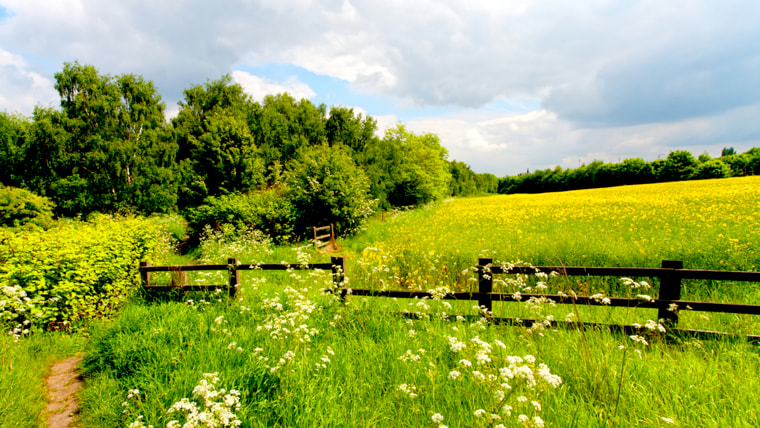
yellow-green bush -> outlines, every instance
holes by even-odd
[[[32,228],[36,227],[47,228],[53,223],[53,210],[54,204],[49,199],[35,194],[27,190],[12,187],[8,187],[0,185],[0,225],[11,227],[19,227]]]
[[[46,231],[16,231],[0,228],[0,321],[9,323],[20,335],[32,328],[65,329],[76,328],[87,320],[111,316],[117,311],[123,300],[132,294],[139,284],[138,262],[143,259],[156,257],[158,253],[166,248],[168,238],[157,221],[135,218],[118,219],[105,216],[99,216],[87,222],[63,222]]]

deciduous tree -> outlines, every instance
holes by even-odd
[[[171,139],[166,137],[163,102],[152,83],[134,75],[111,76],[100,74],[94,67],[75,63],[65,63],[63,70],[55,75],[55,87],[61,98],[61,110],[37,108],[25,151],[25,163],[29,168],[26,183],[35,190],[50,197],[55,201],[59,213],[70,215],[95,211],[107,212],[126,211],[164,211],[172,209],[176,201],[173,191],[155,192],[155,188],[171,189],[174,184],[172,169],[176,147]]]

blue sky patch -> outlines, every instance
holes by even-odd
[[[0,6],[0,22],[1,22],[14,15],[10,12],[5,8],[1,5]]]

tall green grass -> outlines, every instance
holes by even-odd
[[[243,426],[368,426],[434,426],[432,415],[440,413],[446,426],[517,426],[517,415],[538,416],[549,426],[666,426],[671,419],[675,426],[756,426],[760,421],[754,410],[760,405],[758,371],[760,356],[752,344],[724,341],[688,341],[678,345],[662,343],[653,335],[646,346],[622,336],[602,331],[556,331],[547,329],[530,332],[523,328],[495,326],[479,322],[391,316],[383,303],[354,298],[345,303],[311,291],[305,301],[294,294],[263,287],[244,290],[244,301],[205,304],[173,302],[130,306],[114,324],[103,326],[94,334],[86,365],[89,379],[83,408],[85,426],[125,426],[141,417],[144,422],[160,427],[179,417],[167,409],[183,398],[189,398],[204,373],[218,373],[221,388],[240,390],[242,406],[235,411]],[[499,382],[479,379],[474,370],[496,375],[509,356],[533,356],[563,380],[556,389],[544,384],[532,391],[517,379],[509,381],[511,390],[501,388]],[[477,366],[478,341],[490,343],[489,362]],[[457,352],[453,351],[449,337],[455,337],[467,347]],[[433,314],[441,310],[440,302],[429,302]],[[506,403],[514,408],[510,418],[502,410]],[[312,334],[295,331],[302,322]],[[272,299],[279,295],[282,309],[275,308]],[[302,318],[304,307],[313,304],[311,313]],[[285,322],[277,326],[276,319],[297,320],[295,324]],[[475,416],[479,409],[486,411],[488,418]],[[495,396],[500,388],[506,393],[502,400]],[[133,389],[139,390],[133,399],[126,399]],[[537,412],[531,401],[540,402],[541,410]],[[468,359],[474,367],[468,368],[460,360]],[[490,420],[491,413],[501,416],[502,420]],[[457,379],[450,378],[453,371],[461,372]],[[529,399],[524,404],[517,400],[520,395]]]

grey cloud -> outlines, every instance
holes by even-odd
[[[744,51],[731,50],[727,51],[675,54],[667,54],[638,61],[620,62],[604,67],[590,84],[582,86],[576,84],[554,91],[543,103],[543,107],[557,112],[561,117],[576,122],[578,126],[616,126],[658,122],[670,122],[696,117],[717,114],[760,101],[760,55],[746,55]]]
[[[58,67],[65,61],[80,60],[110,74],[138,73],[155,82],[169,104],[180,98],[182,89],[229,72],[238,64],[292,63],[316,72],[348,79],[360,91],[392,97],[417,106],[483,107],[495,99],[521,97],[544,98],[543,107],[577,127],[596,127],[675,121],[727,111],[760,100],[760,56],[758,52],[760,3],[734,1],[714,2],[705,1],[575,2],[494,1],[335,1],[275,0],[214,2],[166,0],[152,1],[81,0],[57,11],[55,3],[39,0],[4,0],[3,5],[15,15],[0,23],[0,45],[17,52],[47,58]]]
[[[652,19],[653,25],[639,27],[617,54],[613,51],[605,52],[611,56],[582,80],[572,81],[560,88],[555,88],[544,101],[543,107],[557,112],[560,117],[574,122],[579,127],[621,126],[660,122],[674,122],[690,118],[715,115],[760,101],[760,45],[755,41],[760,40],[760,28],[755,24],[760,9],[756,3],[704,3],[682,4],[683,8]]]

